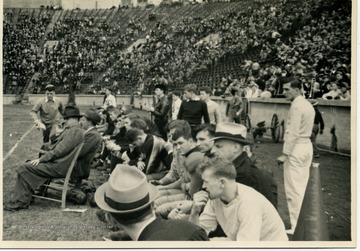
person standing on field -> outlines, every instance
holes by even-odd
[[[55,98],[55,86],[50,84],[45,87],[45,98],[40,99],[35,106],[31,110],[30,114],[34,121],[35,125],[38,129],[42,130],[43,134],[43,142],[45,143],[50,141],[50,135],[54,134],[55,132],[56,123],[63,117],[64,107],[60,99]]]
[[[302,85],[298,79],[294,78],[292,79],[288,79],[283,86],[285,96],[287,100],[291,101],[291,106],[287,117],[285,129],[284,144],[282,154],[277,160],[279,164],[284,164],[284,180],[285,190],[290,216],[291,229],[287,230],[287,234],[293,234],[295,230],[309,177],[310,168],[313,155],[313,149],[310,137],[312,133],[315,115],[314,107],[303,97],[301,89]]]

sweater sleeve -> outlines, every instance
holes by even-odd
[[[210,122],[208,111],[207,106],[205,102],[203,102],[202,107],[203,105],[202,110],[202,114],[204,118],[204,122],[207,124],[211,123]]]
[[[47,162],[56,159],[60,158],[68,154],[81,143],[84,139],[83,133],[81,129],[79,128],[71,128],[66,131],[63,132],[63,136],[61,140],[60,139],[58,143],[53,150],[49,151],[40,158],[40,162]]]

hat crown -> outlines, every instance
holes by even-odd
[[[125,165],[117,165],[110,177],[104,193],[105,201],[109,206],[118,210],[127,211],[140,209],[144,207],[150,203],[149,186],[145,174],[136,168]]]
[[[214,136],[213,140],[224,139],[233,141],[238,142],[245,145],[254,143],[251,140],[246,138],[247,136],[247,128],[243,125],[230,122],[224,122],[222,123],[217,124],[215,134],[215,138]]]
[[[64,110],[64,115],[63,113],[64,117],[63,115],[64,118],[75,117],[80,117],[80,111],[78,107],[74,106],[66,106]]]
[[[101,118],[98,112],[93,109],[90,109],[83,114],[83,115],[93,122],[93,123],[97,124],[100,123],[101,119]]]

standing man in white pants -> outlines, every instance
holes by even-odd
[[[277,160],[279,164],[284,164],[284,183],[286,196],[290,215],[291,229],[286,232],[289,234],[293,234],[295,230],[300,211],[309,177],[309,173],[313,155],[313,150],[310,138],[312,130],[315,113],[314,109],[310,103],[303,97],[301,89],[302,89],[301,83],[297,78],[287,80],[283,87],[286,99],[291,101],[291,106],[287,117],[284,140],[283,153]]]

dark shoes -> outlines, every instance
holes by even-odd
[[[25,209],[28,209],[28,206],[21,206],[14,204],[6,204],[8,205],[4,205],[4,211],[16,212],[17,211]]]

